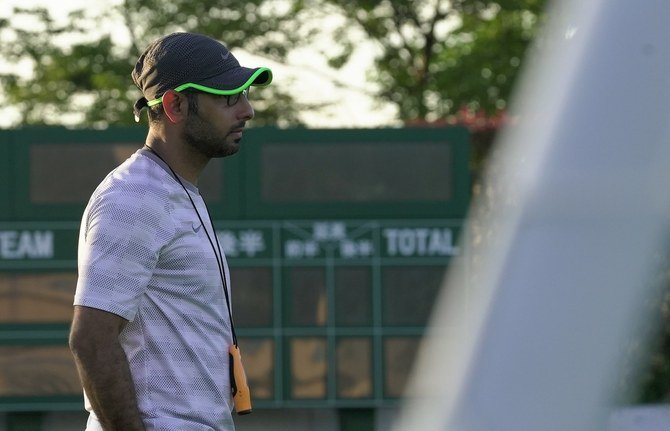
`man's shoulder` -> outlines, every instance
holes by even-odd
[[[133,155],[112,171],[109,174],[100,185],[100,189],[123,190],[132,194],[161,193],[167,193],[165,180],[166,178],[165,172],[154,161],[138,152]]]
[[[96,189],[91,198],[91,202],[110,201],[121,207],[145,206],[153,204],[163,206],[169,201],[170,192],[165,172],[154,161],[138,152],[133,155],[111,172],[107,176]]]
[[[155,187],[164,188],[165,173],[161,167],[149,157],[138,151],[130,157],[109,174],[111,179],[122,183],[133,184],[140,184],[149,187]]]

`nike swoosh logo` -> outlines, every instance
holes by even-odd
[[[196,234],[199,231],[202,225],[194,223],[193,222],[192,227],[193,230]]]

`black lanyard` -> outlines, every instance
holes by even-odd
[[[176,180],[182,187],[186,193],[198,218],[202,225],[214,254],[217,262],[224,292],[230,323],[233,342],[234,346],[238,346],[236,335],[234,328],[229,296],[227,286],[225,279],[225,272],[223,262],[223,256],[217,236],[216,236],[212,219],[211,214],[206,204],[203,199],[204,205],[212,227],[214,239],[216,243],[216,247],[215,247],[205,224],[189,192],[179,177],[167,162],[150,146],[145,144],[145,146],[165,164],[171,172]]]

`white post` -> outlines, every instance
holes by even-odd
[[[551,22],[538,50],[540,55],[525,77],[516,102],[520,123],[505,134],[499,143],[504,151],[491,170],[498,191],[490,218],[473,219],[494,236],[472,270],[476,285],[463,273],[449,274],[448,289],[438,301],[425,347],[420,353],[410,391],[394,430],[515,431],[594,431],[607,429],[612,390],[621,362],[625,339],[636,326],[637,311],[648,290],[652,255],[667,245],[670,214],[670,0],[560,0],[550,12]],[[462,290],[468,289],[471,303],[463,314]]]

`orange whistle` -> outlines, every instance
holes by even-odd
[[[238,415],[243,415],[251,413],[252,409],[250,391],[248,386],[245,372],[243,366],[239,346],[231,345],[229,349],[231,373],[231,387],[235,409]]]

